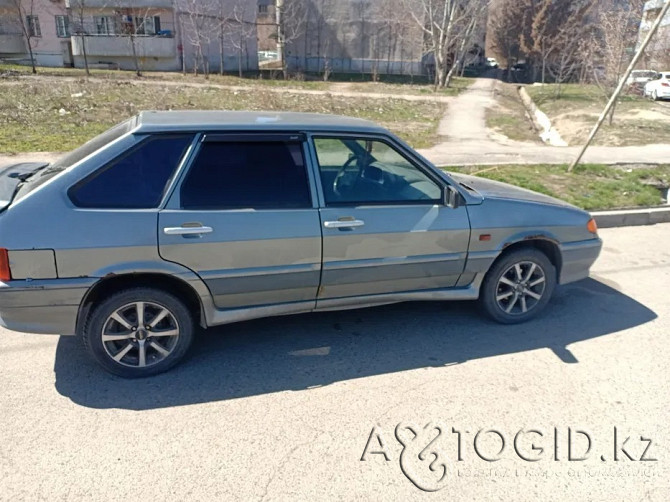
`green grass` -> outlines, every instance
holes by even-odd
[[[290,111],[328,113],[352,116],[372,120],[390,129],[416,148],[432,146],[435,142],[438,123],[445,110],[445,104],[430,102],[411,102],[400,99],[371,100],[364,97],[359,98],[272,92],[258,87],[235,91],[226,89],[152,85],[144,85],[127,81],[87,81],[83,79],[58,83],[52,81],[0,79],[0,153],[11,153],[41,151],[66,151],[74,148],[113,125],[143,110],[196,109]],[[74,97],[83,92],[83,96]]]
[[[449,171],[475,175],[512,184],[561,199],[587,210],[600,210],[658,205],[662,203],[660,191],[648,183],[657,183],[670,184],[670,164],[653,167],[642,167],[610,166],[595,164],[578,165],[572,173],[567,173],[567,165],[516,165],[445,167]]]

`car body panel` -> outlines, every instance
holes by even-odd
[[[486,271],[506,247],[527,241],[552,243],[560,253],[560,282],[567,282],[584,277],[600,251],[601,241],[585,229],[591,215],[556,199],[505,184],[442,172],[386,130],[368,121],[323,115],[268,112],[142,112],[128,132],[59,173],[0,212],[0,246],[7,249],[18,278],[0,284],[0,323],[12,329],[32,332],[74,334],[91,290],[113,278],[160,274],[180,281],[193,290],[201,306],[203,327],[266,316],[331,309],[352,308],[409,300],[476,299]],[[181,211],[177,189],[204,134],[234,132],[302,132],[306,138],[305,152],[314,207],[297,210]],[[435,177],[445,187],[450,186],[460,194],[458,208],[436,203],[386,206],[326,207],[311,139],[311,134],[335,133],[383,138]],[[158,207],[144,210],[84,209],[75,207],[66,194],[70,187],[151,134],[194,132],[194,139]],[[168,235],[163,229],[180,226],[195,222],[212,227],[214,232],[198,236]],[[352,230],[324,228],[324,223],[342,218],[360,219],[365,225]]]
[[[466,207],[451,209],[442,205],[406,205],[321,208],[322,223],[349,218],[365,223],[361,228],[323,228],[323,273],[318,300],[352,296],[443,288],[454,286],[463,270],[467,254],[470,232]]]
[[[198,274],[209,288],[217,308],[225,309],[300,301],[314,301],[319,283],[321,264],[321,234],[318,213],[314,208],[304,210],[262,211],[194,211],[166,210],[161,212],[159,218],[159,238],[160,254],[163,259],[184,265]],[[213,228],[213,232],[199,236],[165,235],[164,228],[179,227],[188,222],[199,222]]]
[[[665,71],[659,73],[658,77],[647,82],[644,87],[644,95],[648,97],[653,97],[655,96],[659,99],[663,99],[670,98],[670,72]]]

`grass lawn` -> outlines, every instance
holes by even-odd
[[[0,79],[0,153],[11,153],[41,151],[66,151],[74,148],[102,131],[142,110],[197,109],[242,110],[283,110],[339,114],[372,120],[390,129],[416,148],[430,147],[435,143],[438,123],[445,110],[445,104],[432,102],[411,102],[390,97],[382,100],[373,100],[363,97],[358,98],[271,92],[257,86],[235,91],[226,89],[152,85],[110,79],[103,82],[80,80],[62,82],[14,79]]]
[[[584,143],[589,133],[606,104],[608,98],[596,85],[563,84],[560,98],[556,98],[556,84],[549,85],[527,85],[526,89],[540,109],[546,113],[563,138],[571,145]],[[625,146],[670,142],[670,102],[656,102],[634,95],[622,95],[617,103],[612,126],[606,120],[593,143],[600,145]]]
[[[350,74],[334,75],[330,81],[324,82],[319,75],[303,75],[301,79],[292,78],[286,80],[279,78],[268,78],[272,75],[266,71],[260,75],[250,74],[243,78],[228,74],[223,75],[211,74],[207,79],[202,75],[195,76],[191,73],[184,74],[177,72],[143,72],[141,77],[137,77],[134,71],[97,69],[90,69],[91,77],[113,80],[165,80],[194,83],[210,83],[218,85],[285,88],[332,91],[339,90],[348,90],[353,92],[368,93],[454,96],[471,84],[471,79],[455,77],[450,87],[435,92],[433,86],[427,82],[425,77],[387,76],[378,82],[373,82],[368,74]],[[77,68],[37,67],[38,75],[86,78],[85,70]],[[30,66],[11,64],[0,64],[0,75],[6,72],[21,75],[32,75]]]
[[[638,168],[622,166],[610,166],[594,164],[578,165],[572,173],[567,173],[567,165],[517,165],[445,167],[446,171],[466,173],[505,182],[559,198],[587,210],[598,210],[658,205],[662,203],[660,191],[647,183],[653,182],[670,183],[670,164],[646,168]]]
[[[526,114],[526,110],[520,98],[516,85],[498,82],[495,89],[496,101],[496,107],[487,108],[486,113],[486,124],[488,128],[513,140],[541,143],[539,135],[535,130],[530,119]]]

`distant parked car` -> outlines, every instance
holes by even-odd
[[[626,85],[630,86],[636,84],[645,84],[650,81],[658,78],[658,72],[651,70],[633,70],[626,81]]]
[[[646,83],[644,89],[644,96],[652,98],[653,100],[666,99],[670,99],[670,72],[661,72],[655,80],[652,80]]]
[[[490,58],[486,58],[486,63],[484,64],[488,67],[493,68],[498,68],[499,65],[496,59],[492,57],[488,57]]]
[[[12,330],[37,333],[79,334],[91,356],[108,371],[126,377],[146,376],[168,370],[184,356],[197,329],[261,317],[421,300],[479,300],[483,311],[500,323],[516,323],[532,319],[547,306],[555,286],[586,278],[602,247],[595,222],[587,212],[548,196],[495,181],[439,170],[388,131],[368,121],[327,115],[266,112],[173,111],[145,112],[110,129],[51,165],[22,163],[0,169],[0,324]],[[445,333],[457,329],[445,318]]]

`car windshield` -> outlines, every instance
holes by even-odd
[[[135,117],[134,117],[116,125],[90,140],[78,148],[68,153],[61,157],[53,163],[35,173],[33,176],[29,176],[26,182],[21,185],[15,195],[14,200],[18,200],[49,180],[59,173],[70,167],[130,131],[135,125]]]

